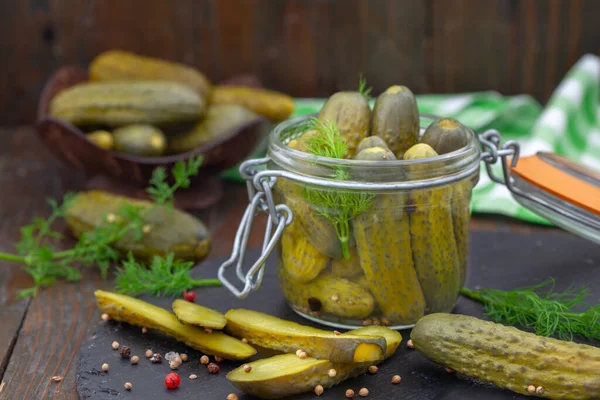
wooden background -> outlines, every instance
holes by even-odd
[[[120,48],[197,65],[215,82],[241,72],[256,73],[267,86],[298,96],[325,96],[337,90],[355,87],[361,71],[377,93],[392,83],[405,83],[417,93],[432,92],[438,93],[495,89],[505,94],[530,93],[543,103],[571,65],[585,52],[600,54],[600,0],[176,0],[1,0],[0,8],[0,125],[31,123],[41,88],[52,72],[64,64],[86,65],[99,51]]]

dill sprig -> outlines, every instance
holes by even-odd
[[[576,312],[574,308],[586,306],[585,299],[588,295],[588,290],[583,287],[576,289],[571,287],[561,293],[555,292],[555,284],[554,279],[550,279],[537,285],[506,291],[494,289],[484,289],[473,291],[465,288],[461,289],[461,294],[484,305],[485,315],[495,322],[511,325],[517,325],[532,330],[538,335],[547,337],[556,336],[563,340],[572,340],[575,335],[590,339],[600,340],[600,303],[584,312]]]
[[[217,279],[193,279],[189,272],[194,264],[193,262],[181,261],[175,260],[173,254],[170,253],[163,257],[154,256],[150,264],[146,265],[135,260],[133,256],[129,254],[128,259],[122,262],[122,266],[117,269],[115,288],[117,292],[134,296],[145,293],[148,293],[155,296],[179,296],[185,290],[206,286],[220,286],[221,282]]]
[[[371,207],[373,196],[367,193],[347,192],[336,190],[309,188],[304,187],[303,192],[304,197],[315,207],[315,211],[333,224],[345,258],[349,260],[349,242],[351,233],[350,226],[350,221]],[[323,122],[313,117],[311,127],[320,133],[307,139],[307,148],[309,153],[317,156],[333,158],[343,158],[347,151],[347,147],[334,122]],[[349,180],[349,174],[343,166],[335,166],[331,178],[338,180]]]
[[[370,100],[371,90],[372,92],[372,87],[367,87],[367,83],[366,80],[362,74],[360,74],[359,81],[359,90],[358,88],[359,93],[363,95],[367,100]]]
[[[58,280],[76,281],[81,278],[80,267],[95,265],[99,268],[102,278],[106,278],[110,265],[118,260],[120,254],[112,245],[127,236],[134,240],[142,238],[146,215],[158,206],[172,206],[175,190],[189,186],[191,177],[197,173],[202,161],[202,156],[185,161],[177,163],[171,172],[174,179],[174,184],[167,183],[168,175],[165,169],[160,167],[154,171],[147,190],[154,202],[153,206],[144,208],[126,204],[117,211],[110,222],[105,215],[106,223],[82,234],[73,248],[59,252],[51,243],[63,239],[62,233],[52,230],[52,225],[59,219],[66,217],[67,211],[76,198],[77,194],[66,194],[60,206],[56,200],[50,200],[51,214],[47,219],[35,218],[31,224],[20,229],[21,236],[19,242],[15,244],[17,254],[0,252],[0,259],[23,264],[23,270],[33,279],[33,286],[19,292],[18,297],[22,298],[35,295],[40,288],[51,285]]]

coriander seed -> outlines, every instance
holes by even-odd
[[[119,343],[117,341],[113,341],[112,345],[111,345],[114,350],[118,350],[119,348]]]
[[[393,384],[397,384],[401,382],[401,376],[399,375],[394,375],[392,378],[392,382]]]
[[[200,363],[203,365],[205,365],[209,364],[209,357],[205,355],[203,355],[200,359]]]
[[[324,393],[324,389],[322,385],[317,385],[316,387],[315,385],[314,391],[317,396],[319,396]]]
[[[298,355],[298,358],[302,359],[306,359],[307,357],[307,353],[303,351]]]
[[[361,397],[367,397],[369,393],[369,390],[366,388],[361,388],[359,391],[358,395]]]
[[[101,319],[104,321],[109,321],[110,319],[110,318],[109,314],[105,313],[104,312],[101,316]]]
[[[189,374],[189,379],[192,380],[193,380],[197,379],[197,375],[195,374],[191,374],[190,376]]]
[[[135,365],[139,363],[139,357],[137,355],[133,355],[135,356],[131,357],[131,364]]]
[[[527,389],[528,393],[535,393],[536,391],[536,387],[533,385],[529,385]]]
[[[105,363],[103,363],[101,368],[103,372],[108,372],[109,370],[109,364]]]
[[[242,342],[247,344],[248,342],[249,341],[245,338],[242,338]]]
[[[243,368],[244,372],[248,373],[251,372],[252,368],[250,365],[244,365]]]
[[[376,374],[378,371],[378,367],[375,365],[371,365],[369,368],[369,373],[374,374]]]
[[[124,384],[124,388],[127,390],[131,390],[132,388],[132,384],[131,382],[127,382]]]
[[[328,374],[328,376],[332,378],[336,376],[337,375],[337,371],[334,369],[329,369]]]
[[[227,397],[227,399],[225,400],[238,400],[238,396],[236,394],[232,393],[230,393]]]
[[[544,394],[545,390],[542,386],[539,386],[537,387],[535,392],[540,395]]]
[[[215,361],[218,362],[222,362],[223,360],[223,358],[219,356],[214,356]]]
[[[345,393],[346,398],[353,398],[355,393],[354,392],[352,389],[347,389]]]
[[[180,357],[182,362],[186,362],[188,361],[188,357],[187,354],[183,353],[179,355],[181,356]]]
[[[152,357],[153,353],[152,350],[148,349],[147,349],[145,353],[146,358],[148,358]]]
[[[142,334],[146,334],[148,332],[148,328],[144,327],[142,327],[141,330]]]
[[[173,359],[169,361],[169,367],[172,369],[178,369],[180,366],[182,364],[175,359]]]

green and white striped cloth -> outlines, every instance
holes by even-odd
[[[417,100],[420,112],[455,118],[480,133],[488,129],[497,129],[502,135],[503,142],[511,139],[519,141],[522,156],[532,155],[539,151],[551,151],[575,159],[593,168],[600,169],[600,57],[589,54],[582,57],[572,68],[554,92],[547,105],[543,107],[534,99],[527,95],[505,97],[496,92],[482,92],[453,95],[418,95]],[[513,198],[504,186],[492,182],[482,170],[480,181],[473,191],[472,209],[474,213],[497,213],[537,223],[548,224],[546,220],[521,206]],[[296,107],[293,116],[303,115],[318,112],[326,99],[296,99]],[[500,165],[495,165],[496,171],[501,175]],[[229,173],[227,177],[232,178],[234,174]]]

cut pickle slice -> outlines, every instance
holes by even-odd
[[[128,296],[111,292],[96,290],[95,295],[98,307],[101,311],[110,315],[112,319],[147,328],[156,330],[208,355],[219,356],[225,359],[234,360],[241,360],[246,359],[254,355],[256,351],[253,347],[235,338],[218,331],[207,333],[202,328],[182,324],[175,315],[162,308],[141,300]]]
[[[258,346],[270,348],[288,353],[293,353],[300,349],[307,353],[310,357],[343,363],[372,362],[383,359],[387,343],[383,337],[354,335],[350,334],[338,335],[332,332],[302,325],[294,322],[281,319],[267,314],[245,309],[233,309],[226,312],[227,324],[225,330],[235,337],[244,338],[250,343]]]
[[[181,299],[176,299],[172,305],[173,311],[180,322],[186,324],[199,326],[213,329],[222,330],[225,326],[227,321],[224,315],[212,309]]]
[[[377,363],[335,363],[328,360],[320,360],[312,358],[300,359],[294,354],[284,354],[252,362],[248,364],[251,368],[250,372],[245,372],[243,365],[227,374],[227,379],[233,383],[236,387],[246,393],[265,399],[273,399],[300,394],[312,391],[317,384],[327,388],[333,386],[349,378],[357,376],[367,372],[370,366]],[[351,331],[339,336],[364,334],[366,333],[389,338],[386,350],[386,358],[394,354],[402,338],[399,333],[388,328],[377,326],[372,326]],[[335,376],[331,377],[328,372],[333,368],[336,372]]]

